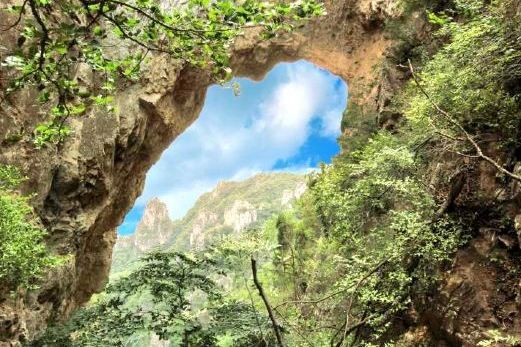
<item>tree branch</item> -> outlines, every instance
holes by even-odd
[[[295,300],[285,301],[281,303],[274,307],[274,309],[278,309],[279,307],[293,303],[312,304],[317,304],[327,300],[333,297],[343,293],[349,290],[355,286],[355,284],[354,284],[347,287],[343,288],[328,295],[319,299],[311,300]],[[371,275],[375,272],[379,270],[384,264],[388,262],[389,259],[387,259],[382,262],[378,264],[376,268],[373,269],[369,272],[367,277]]]
[[[444,117],[447,121],[458,129],[463,135],[468,143],[472,145],[476,152],[478,157],[483,160],[495,167],[498,171],[515,180],[521,182],[521,176],[515,174],[509,171],[502,166],[493,159],[485,154],[479,145],[476,141],[455,118],[446,111],[441,108],[432,98],[421,84],[416,74],[413,66],[410,60],[408,60],[409,69],[412,75],[413,79],[415,83],[418,87],[421,92],[433,106],[440,115]]]
[[[39,47],[39,60],[38,62],[39,66],[39,70],[43,72],[45,61],[45,51],[47,43],[49,39],[49,32],[47,27],[45,23],[41,17],[34,0],[28,0],[31,11],[33,16],[40,27],[42,32],[41,35]]]
[[[243,29],[247,29],[261,27],[267,27],[263,24],[245,25],[239,26],[232,22],[225,22],[231,26],[228,28],[214,28],[210,30],[199,29],[191,28],[184,28],[174,27],[165,23],[165,22],[148,13],[142,9],[138,7],[132,5],[118,0],[107,0],[108,2],[128,8],[142,15],[150,20],[155,23],[164,28],[174,32],[179,32],[190,33],[195,34],[201,38],[201,34],[212,32],[224,32],[233,30],[239,28]]]
[[[249,296],[252,308],[252,310],[254,313],[256,322],[259,328],[259,330],[261,334],[262,339],[266,344],[265,336],[264,338],[264,333],[259,317],[259,315],[255,306],[254,300],[245,275],[243,272],[243,280]]]
[[[140,8],[124,2],[116,0],[106,0],[111,3],[125,7],[126,7],[142,15],[150,20],[155,23],[163,27],[164,28],[174,32],[181,32],[198,33],[207,32],[203,30],[191,29],[186,29],[178,28],[171,26],[167,24]],[[231,29],[226,29],[229,30]],[[214,31],[216,30],[211,30]]]
[[[153,47],[146,44],[138,40],[131,35],[127,33],[121,25],[120,23],[110,16],[103,12],[103,13],[100,14],[115,26],[121,31],[123,37],[127,39],[141,47],[149,51],[164,53],[168,54],[172,54],[173,52],[169,50],[165,50],[157,47]]]
[[[314,300],[293,300],[285,301],[275,306],[274,309],[278,309],[279,307],[294,303],[297,304],[317,304],[327,300],[348,290],[350,288],[344,288],[340,290],[339,290],[328,295],[322,298]]]
[[[251,256],[251,264],[254,283],[265,305],[270,319],[272,323],[273,328],[279,347],[284,347],[282,336],[280,329],[271,306],[261,284],[258,279],[257,272],[257,263],[255,259]]]
[[[343,335],[337,346],[341,346],[349,334],[357,328],[362,325],[368,320],[370,316],[364,320],[355,325],[350,327],[349,324],[350,317],[355,295],[358,290],[364,282],[368,279],[382,267],[388,263],[389,259],[385,259],[378,264],[362,278],[357,282],[354,290],[350,297],[347,309]]]
[[[344,332],[345,332],[345,336],[347,336],[357,329],[361,327],[365,324],[372,318],[373,318],[373,315],[372,315],[365,318],[353,325],[349,327],[346,326],[345,323],[339,329],[335,335],[335,338],[341,330],[341,329],[345,329]],[[335,346],[335,347],[339,347],[343,344],[345,337],[339,341]]]
[[[8,31],[12,29],[18,25],[21,21],[22,18],[25,11],[25,7],[28,1],[29,0],[24,0],[24,1],[20,9],[20,12],[18,17],[14,23],[10,25],[8,25],[5,29],[1,29],[0,31]]]

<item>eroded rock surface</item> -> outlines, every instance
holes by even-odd
[[[59,254],[72,254],[69,274],[58,282],[51,278],[35,302],[21,301],[17,303],[18,318],[14,320],[6,316],[8,309],[2,309],[1,320],[14,322],[0,334],[4,341],[15,341],[21,336],[30,337],[44,327],[40,318],[33,328],[29,329],[26,320],[35,322],[29,312],[38,311],[39,317],[65,318],[73,309],[87,301],[92,294],[100,290],[107,279],[115,237],[115,229],[142,190],[146,172],[170,143],[196,119],[201,109],[210,80],[205,72],[179,66],[165,57],[157,57],[139,84],[131,86],[122,86],[117,97],[117,114],[95,114],[73,121],[74,135],[60,148],[49,148],[38,152],[29,141],[22,140],[14,143],[6,140],[13,134],[28,132],[45,116],[45,110],[39,110],[32,92],[26,91],[10,97],[0,108],[0,139],[4,140],[0,155],[0,161],[20,165],[29,178],[24,190],[37,193],[33,203],[44,224],[50,231],[49,243]],[[260,79],[276,62],[307,59],[338,74],[351,83],[351,92],[355,91],[358,84],[365,86],[373,79],[371,67],[378,62],[388,44],[378,26],[389,15],[390,5],[382,2],[354,1],[329,1],[327,17],[310,24],[308,28],[288,37],[258,44],[249,33],[237,43],[233,59],[235,69],[239,75]],[[10,46],[17,38],[3,33],[1,39],[3,46]]]
[[[43,223],[50,232],[49,243],[57,253],[71,255],[70,263],[57,274],[50,275],[39,292],[24,297],[13,302],[0,302],[0,340],[9,343],[25,338],[30,338],[44,328],[46,319],[62,319],[102,288],[108,275],[116,235],[115,230],[142,190],[146,172],[158,159],[163,150],[196,119],[201,110],[210,80],[206,72],[179,65],[165,57],[155,58],[140,82],[134,85],[121,85],[116,97],[117,112],[113,114],[95,112],[72,121],[73,135],[62,147],[35,150],[30,140],[31,129],[45,117],[46,110],[39,108],[33,91],[24,91],[10,96],[0,104],[0,161],[18,165],[29,177],[24,188],[25,192],[36,193],[33,203]],[[391,94],[401,86],[401,76],[392,69],[383,70],[373,68],[381,62],[391,42],[386,39],[383,28],[385,21],[400,16],[396,9],[397,0],[327,0],[328,15],[315,21],[293,34],[266,42],[257,42],[250,31],[235,45],[232,61],[237,75],[260,79],[277,62],[306,59],[342,77],[349,83],[351,100],[382,113]],[[0,60],[3,60],[7,48],[16,43],[16,35],[6,32],[0,38]],[[6,78],[0,78],[0,90],[5,90]],[[21,135],[21,139],[13,142],[14,135]],[[0,16],[0,23],[7,19]]]
[[[157,198],[152,198],[147,204],[144,210],[143,216],[137,225],[133,235],[127,236],[119,237],[117,246],[121,248],[132,248],[139,252],[146,252],[158,246],[160,246],[166,243],[171,235],[173,226],[173,221],[170,219],[168,210],[166,204]]]

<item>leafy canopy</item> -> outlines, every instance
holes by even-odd
[[[436,35],[448,41],[418,72],[423,88],[436,104],[451,115],[470,133],[476,136],[476,141],[485,140],[487,134],[496,134],[507,153],[513,151],[520,145],[521,118],[518,116],[521,111],[520,83],[521,79],[521,44],[519,38],[521,34],[521,16],[506,18],[509,5],[509,1],[497,1],[485,8],[482,1],[461,1],[455,1],[455,13],[450,16],[446,13],[429,13],[429,20],[439,28]],[[459,139],[462,135],[454,125],[442,117],[425,95],[419,93],[416,86],[412,84],[403,104],[404,113],[408,121],[426,129],[426,136],[433,136],[448,144],[451,150],[474,154],[472,148]],[[457,16],[463,16],[466,20],[455,20]]]
[[[217,81],[224,82],[231,77],[229,62],[229,48],[235,38],[246,28],[259,27],[263,38],[270,38],[281,32],[292,30],[296,24],[307,18],[320,15],[324,12],[323,6],[314,0],[301,0],[294,2],[261,2],[253,0],[238,1],[232,0],[190,0],[182,4],[172,1],[162,2],[154,0],[24,0],[22,4],[8,7],[14,21],[2,30],[19,30],[20,37],[16,48],[1,64],[8,68],[12,79],[8,92],[27,87],[35,87],[39,92],[38,100],[44,104],[52,102],[49,121],[37,127],[35,142],[38,146],[59,141],[71,131],[65,124],[68,117],[83,115],[91,105],[113,110],[112,100],[118,79],[137,80],[144,61],[152,54],[166,54],[179,61],[210,70]],[[86,68],[96,73],[95,81],[84,81],[77,77],[78,67]]]
[[[64,326],[51,329],[40,339],[32,343],[32,346],[132,346],[144,333],[145,337],[152,333],[176,346],[227,346],[224,341],[233,341],[235,346],[255,346],[260,340],[259,329],[268,330],[267,318],[257,314],[247,302],[227,298],[223,289],[217,282],[225,273],[222,266],[211,253],[194,255],[174,252],[153,252],[143,258],[141,266],[127,276],[108,286],[102,297],[85,309],[81,310]]]

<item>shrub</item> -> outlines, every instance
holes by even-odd
[[[11,166],[0,166],[0,292],[12,291],[20,287],[32,288],[47,268],[57,263],[57,258],[49,254],[47,249],[43,242],[46,232],[38,224],[31,207],[28,202],[29,198],[20,194],[15,190],[23,179],[18,170]]]

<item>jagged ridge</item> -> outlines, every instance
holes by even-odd
[[[143,217],[137,226],[134,235],[118,237],[114,251],[112,270],[112,274],[119,273],[130,268],[132,263],[146,252],[158,247],[166,249],[170,248],[178,250],[201,249],[220,236],[232,233],[238,233],[250,227],[255,227],[269,218],[272,214],[289,205],[306,190],[305,176],[287,173],[263,173],[242,181],[222,181],[210,192],[203,194],[182,219],[173,221],[169,216],[166,204],[156,198],[149,201],[145,209]]]

